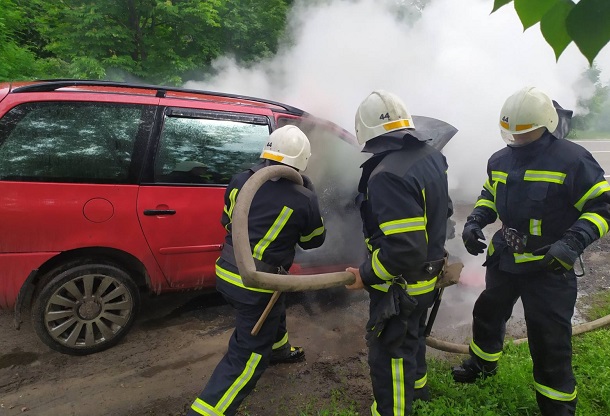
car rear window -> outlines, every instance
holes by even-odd
[[[0,179],[22,181],[117,183],[126,183],[130,181],[129,173],[137,135],[140,130],[144,111],[147,106],[105,103],[73,102],[37,102],[20,105],[10,110],[0,121]]]

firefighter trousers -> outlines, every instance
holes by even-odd
[[[418,303],[415,309],[408,318],[407,333],[402,345],[393,351],[389,351],[379,343],[370,344],[368,358],[374,397],[374,402],[371,408],[371,415],[376,416],[383,416],[408,415],[411,411],[415,387],[424,388],[426,383],[426,373],[427,369],[425,360],[426,346],[424,333],[426,325],[427,311],[433,304],[437,290],[414,296]],[[372,309],[384,293],[376,290],[370,290],[371,307]]]
[[[498,360],[502,352],[506,323],[511,316],[516,301],[521,297],[527,329],[528,343],[532,360],[537,402],[543,416],[563,416],[574,415],[577,401],[575,380],[572,368],[572,332],[571,319],[574,312],[577,290],[576,278],[573,271],[562,275],[544,271],[516,274],[500,271],[496,265],[486,268],[486,287],[475,303],[473,311],[473,339],[470,345],[470,355],[484,365]]]
[[[251,335],[251,331],[266,307],[266,301],[255,305],[243,303],[236,299],[224,294],[225,299],[237,311],[235,329],[229,341],[228,350],[215,369],[203,390],[190,408],[187,416],[207,415],[205,416],[235,415],[241,403],[253,389],[269,363],[273,347],[288,342],[286,329],[285,294],[281,294],[256,336]],[[261,294],[266,300],[270,298],[269,294]]]

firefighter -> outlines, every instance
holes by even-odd
[[[299,171],[305,170],[311,154],[309,140],[297,126],[288,125],[274,130],[261,154],[262,162],[250,169],[234,176],[229,183],[225,195],[225,206],[221,222],[228,232],[223,250],[216,264],[217,289],[237,312],[235,329],[229,341],[228,350],[217,366],[200,395],[191,406],[188,415],[234,415],[243,399],[253,390],[259,378],[270,363],[295,362],[305,359],[303,348],[291,346],[286,328],[285,294],[281,294],[256,336],[250,334],[272,296],[273,291],[246,287],[239,276],[232,245],[232,214],[238,193],[248,179],[257,171],[266,166],[277,164],[290,166]],[[270,180],[263,184],[253,198],[248,217],[250,242],[257,270],[273,273],[285,273],[292,265],[297,244],[305,250],[321,246],[326,234],[316,195],[310,180],[303,175],[305,187],[286,179]]]
[[[518,298],[523,302],[538,407],[545,416],[574,415],[577,401],[577,390],[572,368],[571,324],[577,292],[574,264],[587,246],[607,233],[610,216],[610,186],[604,178],[604,172],[589,152],[577,144],[563,139],[567,133],[572,112],[563,109],[537,88],[526,87],[511,95],[502,106],[499,122],[501,133],[508,146],[492,155],[487,164],[487,180],[471,214],[467,217],[462,236],[466,249],[473,255],[482,254],[486,246],[482,229],[499,218],[503,225],[494,235],[487,249],[486,265],[486,286],[473,307],[473,338],[470,344],[470,358],[452,369],[454,380],[465,383],[496,374],[498,361],[502,354],[506,323]]]
[[[373,155],[363,164],[357,199],[363,222],[363,232],[370,256],[357,268],[348,268],[356,277],[356,282],[345,287],[349,289],[366,289],[370,298],[370,314],[367,329],[368,360],[374,395],[374,401],[371,407],[372,415],[405,415],[410,413],[414,397],[428,399],[424,333],[428,308],[433,304],[437,292],[435,284],[444,263],[447,220],[452,214],[451,202],[448,195],[447,162],[441,152],[417,138],[417,129],[402,100],[389,92],[380,90],[372,92],[360,105],[355,116],[356,137],[359,143],[364,144],[363,151]],[[399,315],[389,318],[387,307],[400,304]]]

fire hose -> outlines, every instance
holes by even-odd
[[[238,195],[233,214],[233,241],[237,266],[241,277],[246,286],[271,290],[275,291],[263,314],[252,331],[253,335],[257,333],[279,295],[280,291],[294,292],[299,291],[316,290],[351,284],[355,282],[355,276],[348,272],[337,272],[320,274],[292,276],[269,273],[256,270],[249,239],[248,222],[248,215],[253,198],[260,187],[268,180],[275,178],[285,178],[302,185],[304,180],[297,171],[287,166],[269,166],[259,170],[245,183]],[[442,351],[453,353],[468,354],[469,350],[469,345],[448,342],[432,337],[426,337],[426,344],[430,347]],[[573,335],[581,334],[610,324],[610,314],[593,321],[573,326]],[[510,342],[517,344],[525,342],[528,338],[521,338]]]

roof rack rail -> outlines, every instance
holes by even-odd
[[[45,92],[54,91],[61,88],[76,86],[93,86],[116,87],[122,87],[136,89],[148,89],[157,91],[157,97],[164,97],[167,91],[189,93],[210,95],[228,98],[248,100],[256,102],[278,106],[288,112],[303,115],[306,111],[280,102],[249,96],[192,89],[145,84],[130,83],[124,82],[95,80],[57,79],[35,81],[38,83],[23,86],[15,88],[12,93],[31,92]]]

